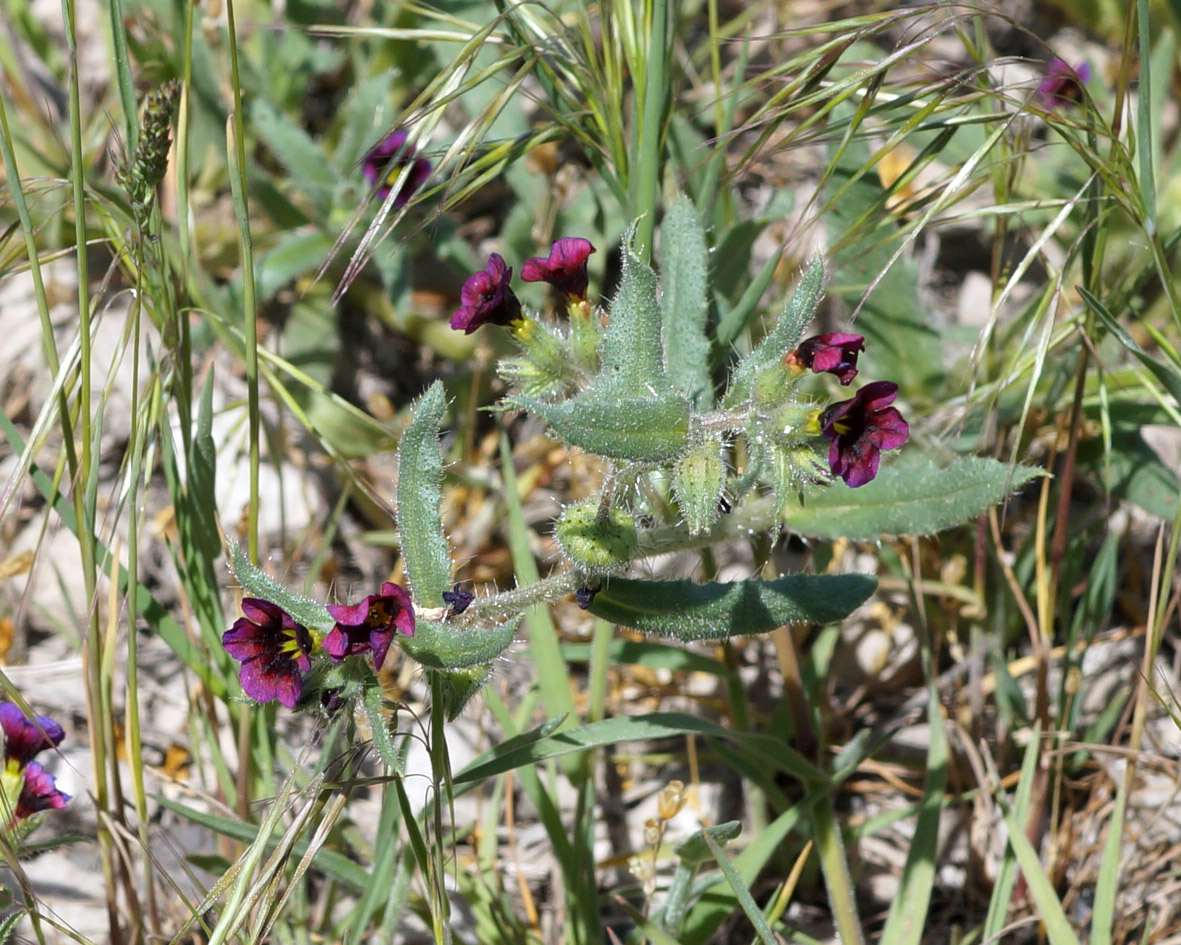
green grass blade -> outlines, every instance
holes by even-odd
[[[701,835],[717,862],[744,912],[754,927],[759,938],[763,945],[777,945],[777,940],[752,896],[748,887],[725,853],[720,844],[707,832],[702,832]]]
[[[880,939],[881,945],[919,945],[925,928],[936,871],[936,858],[948,763],[948,746],[938,693],[932,677],[928,682],[928,697],[930,741],[927,759],[927,779],[911,845],[901,877],[899,889]]]

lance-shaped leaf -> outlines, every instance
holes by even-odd
[[[442,460],[437,440],[445,409],[445,398],[441,382],[436,381],[412,408],[412,419],[399,444],[398,452],[397,513],[400,543],[408,579],[416,604],[421,607],[438,607],[444,604],[442,593],[452,587],[450,553],[443,530],[440,507],[442,499]]]
[[[1118,322],[1102,301],[1083,287],[1079,285],[1079,291],[1087,305],[1100,319],[1108,330],[1128,351],[1134,355],[1175,398],[1181,399],[1181,373],[1172,365],[1166,361],[1148,354]]]
[[[1011,467],[994,459],[975,457],[961,458],[942,468],[925,457],[912,456],[905,460],[884,463],[875,480],[854,490],[840,482],[806,495],[803,507],[793,499],[785,510],[784,521],[791,530],[807,536],[872,540],[884,534],[929,535],[971,520],[1000,502],[1005,496],[1044,472],[1024,465]]]
[[[824,267],[822,257],[816,256],[802,277],[780,318],[755,349],[739,363],[725,401],[728,406],[740,403],[748,397],[755,377],[762,371],[782,360],[799,342],[813,317],[824,288]]]
[[[332,625],[333,620],[324,605],[295,594],[280,584],[259,568],[252,564],[243,548],[232,540],[229,544],[230,561],[233,573],[245,592],[245,596],[266,600],[282,608],[298,622],[309,627],[324,628]]]
[[[489,663],[503,653],[513,641],[517,619],[489,628],[460,630],[453,626],[420,618],[416,621],[414,637],[397,636],[397,641],[403,651],[417,662],[431,669],[444,670],[463,669]]]
[[[657,295],[657,280],[652,270],[631,252],[631,231],[624,239],[623,270],[619,292],[610,307],[610,314],[602,345],[602,369],[594,385],[603,398],[653,399],[672,390],[664,371],[661,335],[661,310]]]
[[[706,332],[708,309],[707,295],[708,251],[705,233],[693,202],[682,196],[668,211],[661,226],[661,248],[660,252],[662,328],[665,371],[673,385],[699,409],[708,409],[714,404],[709,362],[710,345]]]
[[[728,583],[698,584],[688,580],[656,581],[610,578],[594,598],[589,610],[598,617],[642,632],[672,637],[685,642],[724,639],[735,636],[765,633],[791,623],[829,623],[843,619],[870,596],[877,585],[876,578],[861,574],[837,575],[790,575],[771,581],[752,579]]]
[[[684,398],[670,392],[659,398],[635,398],[607,399],[594,389],[563,402],[552,405],[521,395],[510,399],[511,403],[543,418],[562,439],[589,452],[616,459],[647,462],[661,462],[673,458],[684,448],[689,428],[689,404]]]
[[[699,830],[681,842],[674,851],[679,858],[692,865],[701,864],[713,856],[704,836],[710,836],[718,845],[723,845],[737,838],[741,832],[741,825],[739,821],[730,821]]]

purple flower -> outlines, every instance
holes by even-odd
[[[871,481],[877,474],[881,451],[899,448],[907,440],[909,427],[897,409],[890,405],[897,396],[898,385],[887,381],[877,381],[862,387],[852,399],[834,404],[823,411],[819,419],[822,435],[830,440],[829,465],[834,476],[840,476],[848,486],[856,488]]]
[[[3,731],[5,768],[14,774],[25,768],[38,752],[54,747],[64,739],[64,732],[59,724],[46,716],[36,715],[30,720],[15,704],[0,701],[0,725]]]
[[[805,340],[793,351],[788,354],[785,360],[788,365],[803,369],[810,369],[815,373],[833,373],[842,385],[847,386],[857,374],[857,354],[865,348],[862,335],[836,332],[818,335]]]
[[[418,157],[415,147],[408,143],[408,133],[400,130],[391,133],[371,148],[362,160],[362,172],[371,187],[377,187],[376,196],[383,201],[387,198],[403,169],[409,165],[410,169],[407,176],[400,186],[393,202],[394,207],[403,207],[415,192],[422,187],[431,174],[432,166],[428,160]]]
[[[9,824],[9,830],[18,821],[48,809],[63,809],[71,797],[57,789],[54,777],[36,762],[30,762],[25,769],[24,778],[16,807]]]
[[[1048,63],[1044,77],[1036,90],[1036,95],[1044,107],[1052,110],[1072,106],[1081,99],[1085,83],[1090,80],[1091,72],[1088,63],[1082,62],[1076,67],[1072,67],[1063,60],[1055,57]]]
[[[323,646],[333,661],[338,662],[347,656],[372,653],[375,668],[380,669],[396,630],[407,636],[414,636],[415,616],[409,595],[405,589],[391,582],[384,582],[379,594],[370,595],[353,605],[329,605],[327,610],[337,623],[324,639]]]
[[[554,242],[548,258],[534,257],[529,259],[522,265],[521,277],[524,282],[546,282],[563,292],[580,300],[585,299],[588,285],[587,261],[590,254],[597,251],[587,239],[576,237],[564,237]]]
[[[451,328],[471,334],[484,324],[509,325],[522,318],[521,304],[509,285],[512,271],[499,254],[492,253],[485,269],[472,274],[465,282],[461,291],[462,307],[455,312],[450,321]]]
[[[302,695],[302,675],[312,668],[309,655],[313,641],[308,630],[277,605],[262,599],[244,598],[241,603],[243,614],[223,636],[222,641],[227,652],[242,663],[239,676],[243,691],[258,702],[268,702],[276,699],[287,708],[294,708]]]

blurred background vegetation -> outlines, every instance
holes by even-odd
[[[75,777],[73,819],[30,851],[5,850],[8,932],[43,941],[192,941],[735,942],[844,940],[1167,942],[1177,935],[1177,577],[1181,304],[1175,255],[1181,224],[1176,3],[1110,2],[896,4],[703,0],[580,3],[105,0],[7,0],[0,17],[0,636],[6,681],[40,711],[64,710],[84,751],[58,760]],[[236,699],[235,668],[219,644],[235,610],[222,537],[234,537],[283,584],[328,601],[398,574],[391,457],[413,399],[440,377],[449,397],[445,518],[465,583],[529,584],[555,560],[551,523],[559,506],[592,492],[599,471],[517,415],[483,412],[502,392],[491,368],[507,341],[448,329],[463,280],[495,250],[516,266],[567,234],[592,240],[592,297],[610,298],[619,278],[621,233],[638,218],[647,246],[676,193],[688,194],[708,227],[716,363],[758,343],[809,257],[823,253],[829,280],[821,327],[862,332],[875,376],[898,382],[915,452],[948,461],[963,453],[1040,466],[1050,473],[974,525],[930,539],[800,541],[784,531],[658,565],[705,579],[784,568],[877,570],[883,591],[845,625],[796,630],[797,665],[766,640],[686,649],[599,628],[572,604],[529,615],[522,645],[446,738],[447,770],[411,664],[385,665],[386,695],[434,753],[395,778],[347,741],[341,724],[284,718]],[[400,128],[434,172],[404,206],[376,199],[360,168],[368,149]],[[137,195],[128,181],[151,143],[141,102],[179,80],[164,179]],[[768,743],[792,731],[793,699],[823,736],[825,783],[808,793]],[[489,766],[475,756],[565,713],[588,735],[581,752],[561,757],[555,742]],[[842,904],[817,867],[816,847],[846,850],[853,898]],[[627,726],[638,711],[678,710],[702,725]],[[86,875],[102,880],[69,903],[46,880]],[[1080,73],[1061,95],[1042,88],[1055,57]],[[657,804],[671,780],[686,784],[688,805],[666,819]],[[732,819],[743,827],[682,849],[680,840]],[[539,309],[547,297],[536,285],[520,294]]]

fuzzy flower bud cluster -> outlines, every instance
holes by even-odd
[[[498,253],[462,285],[462,306],[451,319],[451,327],[469,333],[491,323],[508,327],[521,353],[500,363],[500,373],[516,390],[508,403],[539,415],[567,443],[604,457],[628,487],[608,490],[564,509],[554,535],[568,560],[586,575],[604,575],[630,565],[640,544],[640,521],[651,513],[651,504],[637,500],[640,479],[659,471],[680,518],[675,522],[691,536],[707,536],[725,513],[755,491],[770,491],[776,516],[783,517],[795,499],[838,478],[853,489],[871,482],[878,473],[882,453],[900,448],[909,436],[909,426],[894,403],[899,389],[892,381],[873,381],[842,399],[825,396],[814,376],[829,375],[842,387],[851,387],[859,375],[859,359],[867,347],[863,335],[832,331],[800,339],[798,330],[818,302],[822,270],[814,266],[804,309],[785,331],[772,333],[756,350],[735,365],[719,408],[713,409],[715,366],[704,362],[694,375],[673,359],[681,352],[709,352],[709,343],[680,347],[664,319],[683,317],[677,310],[664,312],[662,297],[678,297],[635,257],[625,259],[623,282],[608,314],[589,317],[587,259],[595,249],[587,239],[568,237],[556,241],[548,257],[529,258],[521,267],[524,281],[544,281],[567,298],[569,321],[527,314],[510,286],[513,270]]]

